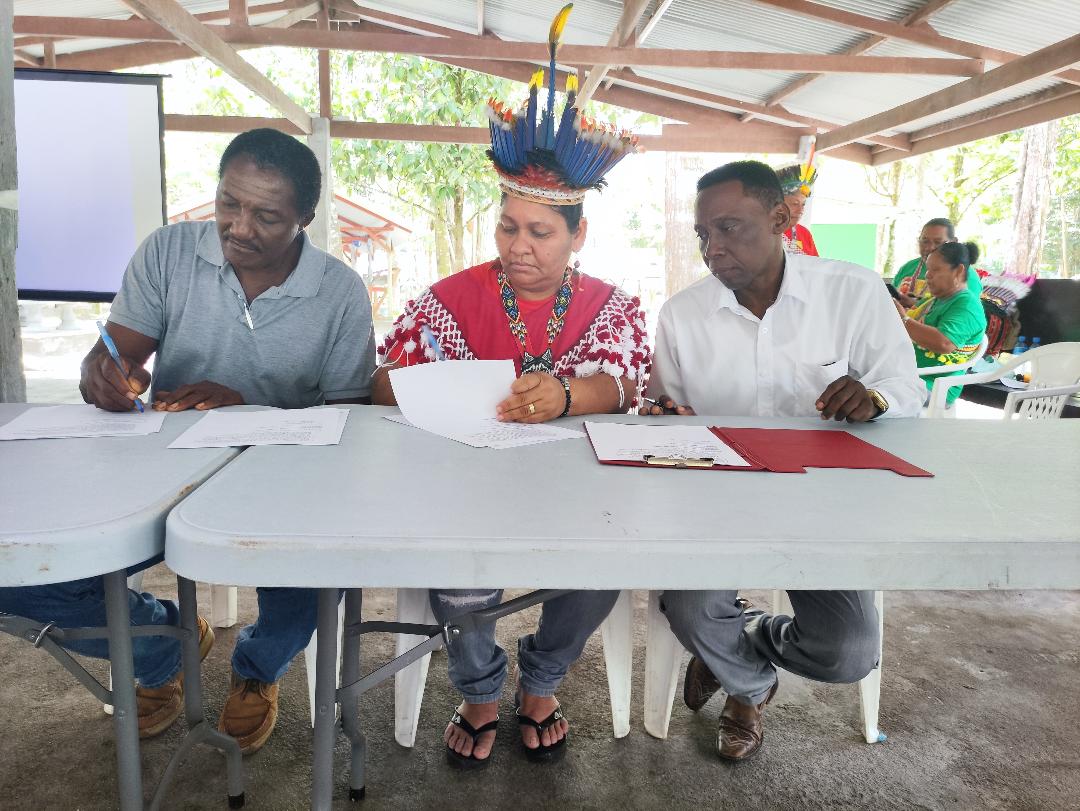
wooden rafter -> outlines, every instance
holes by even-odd
[[[823,74],[816,73],[805,75],[789,83],[771,95],[765,102],[765,107],[770,108],[823,77]],[[931,0],[927,4],[908,15],[901,21],[901,25],[908,27],[915,26],[925,22],[935,13],[956,0]],[[887,40],[886,36],[873,34],[843,52],[848,55],[861,55]],[[741,120],[745,122],[751,120],[758,114],[754,112],[748,112],[742,116]]]
[[[908,26],[901,22],[892,22],[850,12],[808,0],[754,0],[756,2],[775,7],[815,19],[827,21],[873,34],[909,42],[948,53],[1005,64],[1021,57],[1014,53],[944,36],[927,25]],[[1080,71],[1068,71],[1057,78],[1074,83],[1080,83]]]
[[[44,51],[43,64],[46,68],[55,69],[57,66],[55,45],[54,41],[50,39],[45,41],[43,44]]]
[[[912,151],[908,154],[889,149],[873,156],[873,165],[886,164],[908,156],[922,154],[1001,134],[1048,121],[1080,113],[1080,89],[1072,88],[1073,92],[1048,101],[1018,109],[1003,115],[992,115],[994,108],[986,111],[987,115],[978,118],[968,125],[913,142]]]
[[[570,64],[594,65],[612,64],[640,66],[836,73],[883,73],[974,76],[983,72],[982,60],[771,53],[573,45],[562,46],[559,59]],[[263,27],[223,26],[214,28],[212,34],[225,43],[406,54],[435,58],[457,58],[505,61],[529,60],[541,63],[547,61],[547,43],[504,42],[493,38],[437,37],[409,34],[371,34],[362,32],[328,31],[297,27],[281,30]],[[15,31],[21,34],[170,41],[176,36],[153,22],[88,18],[33,17],[15,17]],[[159,4],[167,0],[129,0],[133,3]],[[168,0],[169,5],[182,9],[174,0]]]
[[[249,12],[247,0],[229,0],[229,19],[231,25],[249,25]]]
[[[264,26],[270,28],[289,28],[298,23],[309,18],[317,13],[322,7],[321,2],[308,2],[274,20],[264,23]]]
[[[868,136],[897,128],[918,120],[985,97],[1025,82],[1051,75],[1080,60],[1080,34],[1067,39],[1018,59],[986,73],[878,114],[836,129],[819,137],[817,147],[820,152],[864,139]]]
[[[623,47],[632,40],[638,23],[649,5],[650,0],[628,0],[624,3],[622,13],[618,22],[607,43],[609,47]],[[578,102],[583,105],[591,99],[594,92],[612,67],[610,64],[593,65],[586,81],[579,91],[578,96]]]
[[[912,142],[923,140],[982,123],[991,119],[1024,111],[1028,109],[1071,96],[1080,95],[1080,88],[1066,84],[1061,84],[1004,103],[912,132],[909,137]]]
[[[476,0],[476,16],[477,20],[476,27],[476,32],[478,36],[483,36],[486,28],[485,17],[485,0]]]
[[[310,115],[264,75],[240,57],[238,53],[221,40],[214,30],[194,18],[175,0],[122,0],[125,4],[165,30],[181,42],[215,63],[231,76],[268,102],[307,134],[313,129]],[[288,33],[288,28],[274,33]]]
[[[332,118],[332,100],[330,52],[324,49],[318,52],[318,74],[320,117],[328,119]],[[317,19],[317,23],[320,29],[329,30],[329,13],[325,4],[321,4]]]

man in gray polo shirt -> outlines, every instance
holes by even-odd
[[[169,412],[247,403],[297,409],[326,403],[367,403],[375,362],[370,303],[364,285],[352,269],[312,245],[302,230],[313,220],[321,174],[313,152],[294,138],[267,128],[244,133],[230,143],[220,161],[215,223],[184,222],[158,229],[135,253],[113,304],[108,326],[128,374],[122,376],[99,341],[84,360],[81,388],[85,400],[108,410],[132,410],[135,398],[149,389],[152,407]],[[245,754],[259,749],[271,733],[277,716],[277,683],[292,660],[308,643],[316,624],[315,591],[289,588],[259,588],[259,620],[241,631],[234,649],[232,687],[218,726],[238,739]],[[136,637],[134,641],[141,735],[163,731],[182,711],[178,641],[161,637]],[[100,578],[84,582],[79,611],[72,606],[69,592],[32,594],[35,609],[50,616],[83,612],[103,597]],[[175,605],[131,591],[132,624],[177,624]],[[213,634],[199,619],[204,656]],[[152,378],[144,365],[156,353]],[[99,650],[82,652],[107,656],[104,640]]]

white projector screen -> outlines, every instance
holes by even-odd
[[[160,76],[23,69],[16,69],[14,89],[19,203],[16,279],[20,299],[79,301],[112,301],[129,260],[142,240],[165,222],[163,119]]]

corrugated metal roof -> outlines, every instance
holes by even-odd
[[[864,31],[749,0],[675,0],[642,47],[682,49],[840,54],[871,36]],[[930,17],[929,24],[942,35],[1023,55],[1080,33],[1080,0],[955,0]],[[783,105],[796,114],[845,124],[879,113],[965,80],[961,77],[933,75],[877,75],[849,73],[824,75],[784,100]],[[804,74],[779,71],[713,70],[651,67],[634,69],[641,76],[703,92],[761,104]],[[485,0],[484,20],[487,31],[509,41],[538,41],[544,39],[550,20],[565,0]],[[476,0],[359,0],[359,5],[469,33],[477,31]],[[563,40],[571,44],[604,45],[617,25],[624,4],[618,0],[578,0]],[[15,0],[15,14],[127,18],[132,12],[118,0]],[[1026,83],[954,109],[903,125],[899,130],[907,132],[1000,104],[1055,85],[1050,78]],[[898,22],[923,6],[927,0],[814,0],[821,4],[868,17]],[[891,38],[869,50],[868,55],[907,57],[954,57],[958,55]],[[58,54],[124,44],[117,40],[57,40]],[[180,0],[191,13],[227,10],[229,0]],[[265,21],[254,4],[251,9],[254,22]],[[41,46],[27,46],[26,50],[40,57]],[[652,0],[645,17],[652,13],[661,0]],[[642,92],[663,93],[638,85]]]

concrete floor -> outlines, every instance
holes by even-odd
[[[859,736],[857,688],[815,684],[783,673],[780,690],[766,716],[766,745],[754,760],[735,766],[719,763],[713,748],[720,696],[695,715],[677,697],[668,741],[651,739],[641,726],[642,638],[636,644],[632,733],[621,741],[612,739],[601,643],[596,634],[560,692],[573,729],[571,747],[560,765],[535,767],[521,756],[508,693],[492,765],[485,773],[461,774],[446,767],[440,735],[456,700],[447,684],[445,653],[433,657],[415,749],[407,750],[394,743],[392,689],[388,683],[366,695],[360,708],[369,743],[367,799],[358,807],[372,809],[440,808],[473,804],[479,808],[837,808],[1074,809],[1080,806],[1080,707],[1076,685],[1080,653],[1080,599],[1072,592],[899,592],[887,594],[881,725],[890,737],[883,745],[866,745]],[[5,635],[0,640],[0,809],[102,809],[116,807],[112,724],[99,705],[48,657]],[[283,680],[281,714],[275,734],[263,750],[245,760],[249,809],[303,809],[309,805],[311,740],[303,665],[296,663]],[[200,747],[184,762],[167,807],[175,809],[225,809],[225,781],[221,755]],[[209,711],[215,718],[224,696],[235,629],[223,630],[204,665]],[[181,736],[180,725],[142,747],[148,793]],[[372,589],[365,594],[365,618],[393,616],[393,592]],[[336,807],[346,808],[348,750],[341,736],[336,752]],[[144,587],[162,596],[175,595],[175,581],[163,565],[148,572]],[[536,620],[536,610],[503,621],[498,634],[506,646]],[[372,636],[363,643],[367,666],[391,656],[391,639]],[[240,590],[241,622],[254,618],[254,590]],[[764,605],[769,596],[750,592],[749,597]],[[200,586],[200,601],[208,606],[208,590]]]

